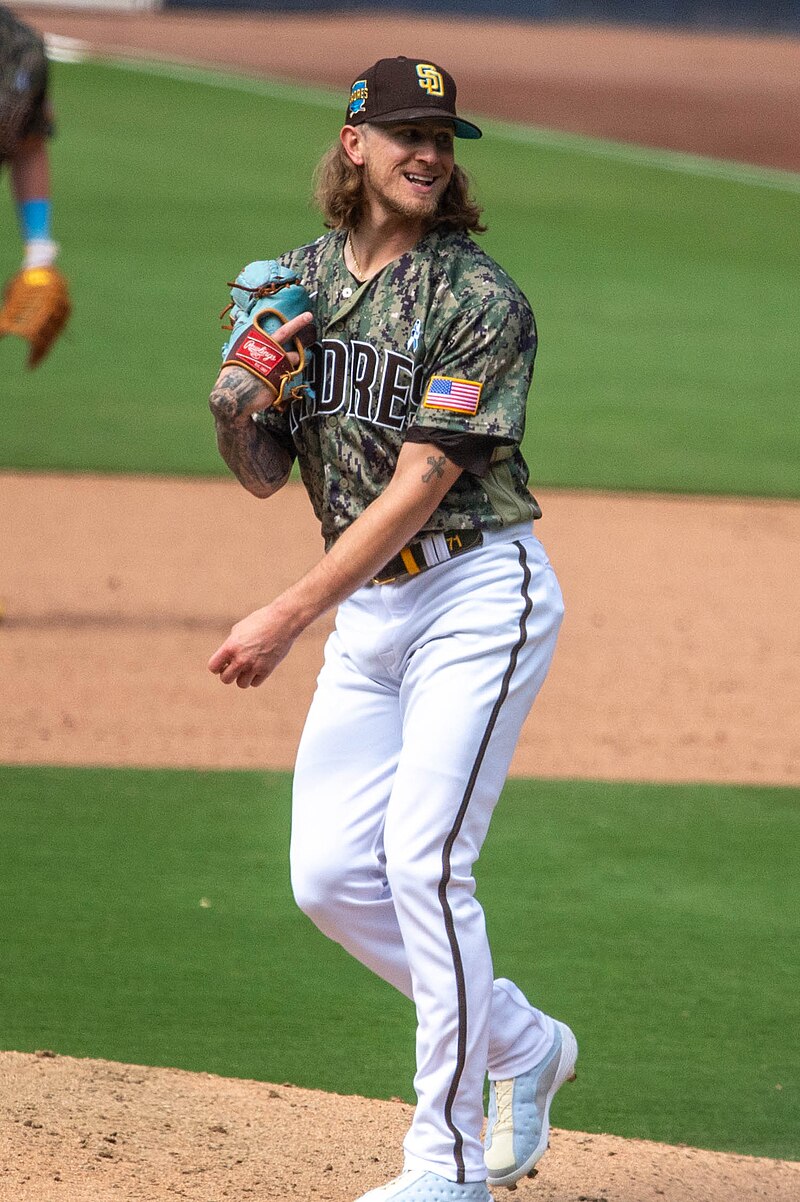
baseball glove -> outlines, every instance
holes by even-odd
[[[30,345],[28,365],[32,369],[44,358],[67,323],[72,310],[66,278],[54,267],[26,267],[12,277],[5,289],[0,317],[0,335],[13,334],[25,339]]]
[[[231,285],[231,302],[220,316],[230,315],[230,322],[225,328],[231,330],[231,336],[222,351],[223,366],[236,365],[244,368],[264,382],[273,394],[273,407],[281,411],[293,399],[299,399],[308,385],[301,380],[306,364],[306,347],[316,340],[313,324],[307,327],[293,341],[299,360],[297,367],[292,367],[288,351],[270,336],[290,319],[312,309],[310,297],[296,275],[275,261],[259,261],[247,265]]]

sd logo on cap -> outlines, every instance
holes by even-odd
[[[454,79],[446,70],[431,62],[399,56],[395,58],[384,58],[362,73],[352,86],[344,124],[355,126],[364,122],[382,123],[386,124],[435,118],[453,121],[455,137],[478,139],[483,135],[479,127],[457,116],[456,109],[457,88]]]

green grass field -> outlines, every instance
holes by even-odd
[[[577,146],[515,142],[492,126],[483,142],[458,148],[473,176],[490,225],[484,244],[515,276],[535,303],[541,339],[526,448],[537,484],[797,496],[800,431],[796,410],[800,357],[796,326],[796,283],[800,269],[800,193],[597,157]],[[309,201],[311,168],[338,130],[340,114],[327,95],[289,87],[272,98],[221,86],[90,64],[55,66],[55,90],[62,132],[53,145],[58,191],[56,225],[75,299],[75,321],[56,353],[32,376],[21,371],[22,344],[0,342],[5,401],[0,466],[194,473],[223,472],[205,404],[223,338],[215,316],[227,301],[225,282],[247,259],[267,257],[315,236],[323,229]],[[2,274],[15,268],[18,243],[7,237],[0,248]],[[13,225],[7,188],[2,189],[0,221]]]
[[[318,934],[294,906],[287,881],[289,779],[279,774],[34,769],[0,767],[0,932],[7,971],[0,978],[4,1046],[182,1067],[365,1094],[411,1098],[413,1019],[412,1006]],[[800,1158],[800,1052],[796,1040],[800,925],[796,853],[800,824],[797,793],[788,790],[512,782],[507,787],[477,874],[499,974],[512,976],[540,1005],[573,1023],[582,1046],[578,1084],[559,1095],[556,1120],[561,1126],[791,1158]]]

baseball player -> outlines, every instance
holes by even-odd
[[[456,114],[456,84],[443,68],[427,60],[399,57],[379,60],[354,82],[340,139],[319,166],[316,194],[330,232],[308,246],[247,266],[233,287],[233,330],[210,401],[221,454],[242,483],[258,497],[269,497],[286,482],[295,458],[322,528],[327,553],[308,573],[274,600],[237,623],[208,663],[223,682],[244,688],[262,684],[308,624],[332,606],[339,609],[299,748],[294,781],[290,872],[296,901],[323,932],[414,1001],[417,1017],[417,1106],[404,1145],[404,1172],[364,1198],[374,1202],[487,1202],[489,1184],[512,1186],[532,1170],[547,1147],[550,1103],[560,1086],[574,1075],[578,1046],[570,1028],[535,1008],[509,979],[495,978],[473,871],[522,726],[551,662],[563,610],[557,579],[531,526],[540,513],[520,450],[537,333],[529,303],[506,273],[480,249],[471,235],[485,229],[454,155],[454,138],[479,138],[482,131]],[[489,1120],[483,1144],[483,1085],[490,1078]]]
[[[67,322],[71,308],[66,280],[54,266],[59,249],[51,235],[51,183],[47,142],[53,131],[53,117],[47,91],[48,69],[42,36],[0,4],[0,167],[7,162],[24,246],[22,267],[6,287],[0,314],[0,335],[12,333],[24,338],[30,343],[29,366],[34,367],[43,358]]]

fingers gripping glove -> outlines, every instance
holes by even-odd
[[[310,297],[296,275],[275,261],[260,261],[249,264],[237,277],[231,288],[232,302],[222,314],[230,313],[231,335],[222,352],[223,366],[236,365],[244,368],[262,380],[274,394],[273,407],[279,410],[301,395],[304,387],[300,378],[305,368],[306,359],[305,348],[317,337],[312,324],[292,340],[300,362],[293,369],[286,350],[270,336],[280,327],[299,314],[312,310]]]
[[[54,266],[23,268],[6,285],[0,317],[0,335],[13,334],[25,339],[30,345],[28,365],[32,369],[44,358],[67,323],[72,309],[66,279]]]

